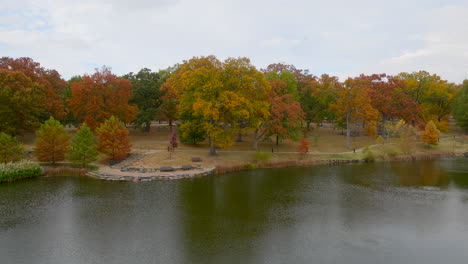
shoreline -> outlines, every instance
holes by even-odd
[[[86,176],[91,178],[109,181],[125,181],[138,182],[164,180],[174,180],[196,178],[212,175],[220,175],[228,173],[259,169],[281,168],[300,167],[311,167],[321,165],[333,165],[355,163],[365,163],[365,159],[322,159],[320,160],[288,160],[255,164],[251,163],[228,166],[217,166],[209,168],[197,168],[187,171],[179,171],[152,173],[134,172],[123,172],[117,169],[113,169],[109,166],[103,167],[96,171],[87,172]],[[374,162],[416,161],[421,160],[432,160],[449,157],[463,157],[463,153],[437,152],[439,153],[404,155],[399,155],[383,160],[372,161]]]

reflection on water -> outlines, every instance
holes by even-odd
[[[253,171],[189,180],[140,183],[121,183],[100,181],[84,178],[44,178],[0,185],[0,263],[319,263],[465,263],[468,258],[468,165],[465,158],[433,161],[380,163]]]

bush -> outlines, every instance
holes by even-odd
[[[9,182],[21,179],[39,176],[42,174],[42,170],[39,164],[33,162],[28,160],[23,160],[18,162],[12,162],[4,164],[0,164],[0,182]]]
[[[375,160],[375,156],[373,152],[367,147],[363,150],[364,158],[363,156],[363,160],[366,162],[374,162]]]
[[[2,132],[0,134],[0,163],[16,162],[22,159],[24,155],[24,148],[23,148],[15,137],[12,137]]]
[[[255,152],[254,154],[254,158],[255,162],[260,163],[266,163],[270,161],[271,157],[271,153],[269,152]]]

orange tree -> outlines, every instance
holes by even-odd
[[[82,122],[86,122],[89,127],[94,130],[101,123],[112,116],[114,116],[126,123],[130,123],[136,116],[138,109],[135,105],[128,104],[132,96],[132,85],[130,81],[123,78],[119,78],[111,72],[109,68],[104,67],[100,70],[98,70],[92,75],[84,75],[80,81],[71,83],[71,98],[67,100],[75,118]]]
[[[345,81],[344,86],[337,91],[337,102],[330,107],[335,110],[338,120],[345,123],[346,131],[346,147],[351,148],[350,136],[351,132],[351,124],[360,122],[365,124],[366,131],[370,135],[375,135],[376,133],[375,126],[380,117],[379,112],[372,106],[372,102],[368,92],[371,82],[372,81],[362,76],[354,78],[349,78]]]
[[[101,152],[108,155],[112,160],[123,160],[131,150],[131,145],[128,137],[129,133],[127,129],[123,123],[116,118],[117,117],[112,116],[100,125],[96,130],[98,149]]]
[[[55,70],[42,68],[39,63],[34,61],[30,58],[24,57],[15,59],[8,57],[2,57],[0,60],[0,68],[21,72],[31,79],[31,81],[39,85],[40,88],[47,98],[43,106],[44,112],[48,117],[51,116],[58,120],[63,120],[67,114],[67,111],[64,104],[64,97],[67,85],[67,82],[62,79],[59,73]]]
[[[35,149],[35,154],[39,161],[44,162],[50,162],[54,163],[65,160],[65,156],[67,152],[69,146],[70,136],[65,130],[63,126],[56,120],[51,116],[39,129],[36,133]]]

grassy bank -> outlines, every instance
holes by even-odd
[[[40,166],[40,165],[34,162],[27,160],[23,160],[21,161],[12,163],[0,164],[0,182],[9,182],[18,180],[26,178],[36,177],[42,175],[43,171]]]

